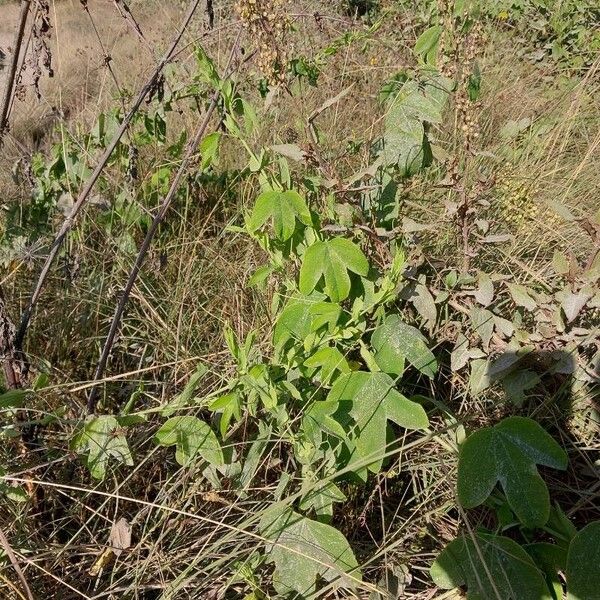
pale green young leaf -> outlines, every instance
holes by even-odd
[[[414,48],[415,55],[426,55],[428,54],[437,47],[442,29],[440,25],[435,25],[425,30],[417,39]]]
[[[96,479],[103,480],[106,474],[106,468],[111,458],[128,466],[133,466],[133,461],[127,441],[116,418],[110,415],[89,416],[83,427],[73,439],[72,446],[75,451],[82,454],[87,454],[86,463],[91,475]]]
[[[375,359],[378,365],[384,372],[400,376],[403,372],[405,359],[417,369],[430,378],[434,377],[438,367],[437,360],[427,346],[427,340],[417,329],[403,322],[398,315],[391,315],[372,333],[371,344],[375,352]]]
[[[319,302],[310,307],[310,312],[313,316],[311,325],[311,329],[314,333],[326,325],[330,334],[334,330],[339,320],[343,310],[339,304],[330,302]]]
[[[24,488],[20,486],[16,486],[0,484],[0,493],[4,493],[5,496],[10,500],[14,502],[21,503],[27,502],[30,498],[28,493]]]
[[[323,277],[324,283],[324,291],[333,302],[340,302],[347,298],[350,291],[351,283],[348,271],[352,272],[365,277],[369,270],[369,262],[359,247],[348,239],[339,237],[326,241],[317,241],[307,249],[301,266],[299,283],[300,291],[304,294],[311,293]]]
[[[176,461],[183,466],[187,466],[200,456],[212,465],[218,466],[224,464],[224,459],[221,447],[215,434],[207,423],[193,416],[176,416],[166,421],[155,435],[155,443],[161,446],[176,446]]]
[[[442,589],[450,589],[462,586],[467,586],[467,600],[553,600],[542,574],[526,551],[514,541],[506,537],[480,533],[473,536],[464,535],[448,544],[432,565],[430,573],[435,584]]]
[[[343,374],[351,371],[347,361],[343,354],[336,347],[322,347],[314,354],[305,360],[304,365],[310,368],[320,368],[320,380],[324,385],[328,385],[336,371]]]
[[[201,169],[204,170],[217,161],[218,157],[220,139],[221,135],[219,132],[212,132],[202,139],[199,145],[199,149],[201,157]]]
[[[274,271],[274,267],[270,265],[263,265],[257,269],[251,276],[248,280],[248,287],[260,287],[273,272]]]
[[[198,45],[195,49],[197,69],[197,77],[202,80],[215,86],[218,87],[221,81],[213,61],[202,47]]]
[[[309,597],[316,593],[318,579],[333,583],[334,587],[355,588],[361,577],[357,561],[347,540],[339,530],[326,524],[303,517],[288,507],[276,505],[267,510],[262,517],[259,528],[262,534],[270,543],[268,547],[268,560],[275,565],[273,584],[277,592],[283,596],[296,592],[302,597]]]
[[[219,431],[222,438],[226,438],[227,429],[232,419],[234,418],[239,421],[241,418],[241,400],[237,392],[233,391],[218,398],[209,406],[209,410],[221,413],[219,425]]]
[[[489,496],[498,482],[502,487],[510,507],[521,522],[528,527],[541,527],[547,522],[550,512],[549,492],[544,481],[537,471],[536,464],[542,465],[562,470],[566,469],[568,461],[566,453],[548,433],[536,422],[524,417],[513,416],[505,419],[493,427],[481,429],[470,435],[460,447],[457,490],[460,503],[464,508],[473,508],[483,503]]]
[[[312,315],[310,310],[313,303],[306,298],[294,298],[288,302],[278,317],[273,334],[273,341],[276,347],[282,346],[290,340],[302,341],[310,334],[311,330]]]
[[[286,191],[273,191],[263,192],[257,199],[253,210],[248,222],[248,227],[251,232],[258,230],[271,218],[276,237],[282,241],[288,240],[294,233],[296,226],[296,220],[307,226],[311,226],[311,217],[310,212],[303,198],[295,191],[290,190]]]

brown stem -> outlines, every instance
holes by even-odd
[[[469,272],[471,261],[471,253],[469,237],[470,235],[469,210],[470,204],[468,192],[467,192],[463,182],[460,188],[460,203],[458,207],[457,219],[462,241],[463,269],[464,274]]]
[[[6,384],[9,389],[18,389],[22,387],[22,380],[23,366],[17,358],[14,345],[15,329],[6,309],[5,299],[2,288],[0,286],[0,358],[2,361]]]
[[[34,597],[29,587],[25,577],[11,546],[3,531],[0,528],[0,544],[4,549],[20,581],[27,596],[28,600],[34,600]]]
[[[22,0],[19,21],[13,44],[13,52],[6,82],[2,104],[0,110],[0,147],[2,144],[2,139],[8,124],[8,117],[13,96],[18,63],[26,24],[30,8],[31,0]]]

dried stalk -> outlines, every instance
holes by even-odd
[[[15,570],[20,581],[26,594],[28,600],[34,600],[34,597],[29,587],[26,579],[14,553],[2,529],[0,529],[0,544],[4,549],[12,565]]]
[[[0,112],[0,146],[1,148],[3,136],[7,128],[9,112],[14,92],[17,69],[26,24],[31,4],[31,0],[22,0],[19,21],[13,44],[13,52],[9,69]]]
[[[6,309],[5,300],[2,288],[0,286],[0,359],[3,365],[4,375],[6,384],[9,389],[18,389],[22,387],[22,378],[26,369],[15,350],[15,327],[10,318]]]

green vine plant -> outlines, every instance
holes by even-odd
[[[335,210],[322,214],[313,209],[301,186],[294,185],[286,157],[263,151],[256,155],[245,140],[240,118],[251,124],[254,112],[227,81],[220,81],[212,62],[199,50],[199,81],[222,90],[222,121],[227,137],[238,142],[249,156],[248,171],[258,177],[262,188],[242,227],[231,226],[229,230],[253,237],[270,259],[251,276],[248,284],[255,287],[273,286],[270,318],[274,324],[267,355],[259,350],[254,332],[241,341],[226,327],[225,340],[237,364],[237,374],[222,393],[203,405],[213,416],[214,427],[201,417],[184,413],[199,402],[194,393],[206,372],[201,366],[181,394],[159,410],[165,420],[152,438],[158,446],[175,448],[175,459],[184,469],[200,463],[203,474],[217,489],[225,476],[243,497],[274,438],[283,441],[291,456],[272,499],[273,506],[265,511],[256,527],[267,544],[260,559],[274,565],[273,585],[280,596],[311,597],[323,584],[353,589],[362,581],[357,559],[344,535],[334,527],[335,505],[346,500],[345,487],[365,484],[370,473],[380,473],[399,450],[399,432],[425,432],[429,429],[428,402],[402,383],[406,374],[433,379],[439,367],[426,336],[393,308],[405,283],[406,258],[401,242],[391,243],[388,265],[376,264],[368,250],[368,238],[361,232],[338,235]],[[440,77],[429,68],[412,78],[407,75],[388,94],[388,115],[383,138],[373,146],[377,177],[406,176],[426,166],[431,159],[427,123],[440,122],[442,106],[448,91],[432,83]],[[93,478],[104,480],[110,461],[130,467],[134,461],[127,439],[129,428],[148,419],[146,414],[132,412],[134,398],[116,415],[90,415],[72,440],[71,448],[82,456]],[[143,139],[164,140],[166,125],[159,112],[140,116]],[[215,133],[202,142],[202,169],[208,169],[218,153],[222,133]],[[244,455],[235,443],[240,424],[254,422],[254,440]],[[150,181],[157,194],[171,174],[158,164]],[[103,117],[88,140],[100,143],[108,124]],[[315,201],[322,190],[313,179],[308,190]],[[113,159],[125,161],[132,153],[124,146]],[[181,95],[199,95],[200,82],[187,88]]]

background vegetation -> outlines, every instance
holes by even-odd
[[[1,136],[0,344],[5,373],[0,398],[0,593],[6,598],[189,598],[262,600],[268,598],[432,598],[592,600],[600,597],[599,413],[600,340],[600,151],[600,11],[593,0],[367,1],[217,0],[199,3],[186,27],[184,2],[33,0],[7,129]],[[5,85],[20,4],[0,1],[0,47],[6,54],[0,80]],[[18,328],[57,234],[73,218],[21,337]],[[117,141],[89,195],[81,195],[113,139]],[[182,38],[162,70],[157,66],[179,31]],[[140,108],[129,113],[142,89]]]

